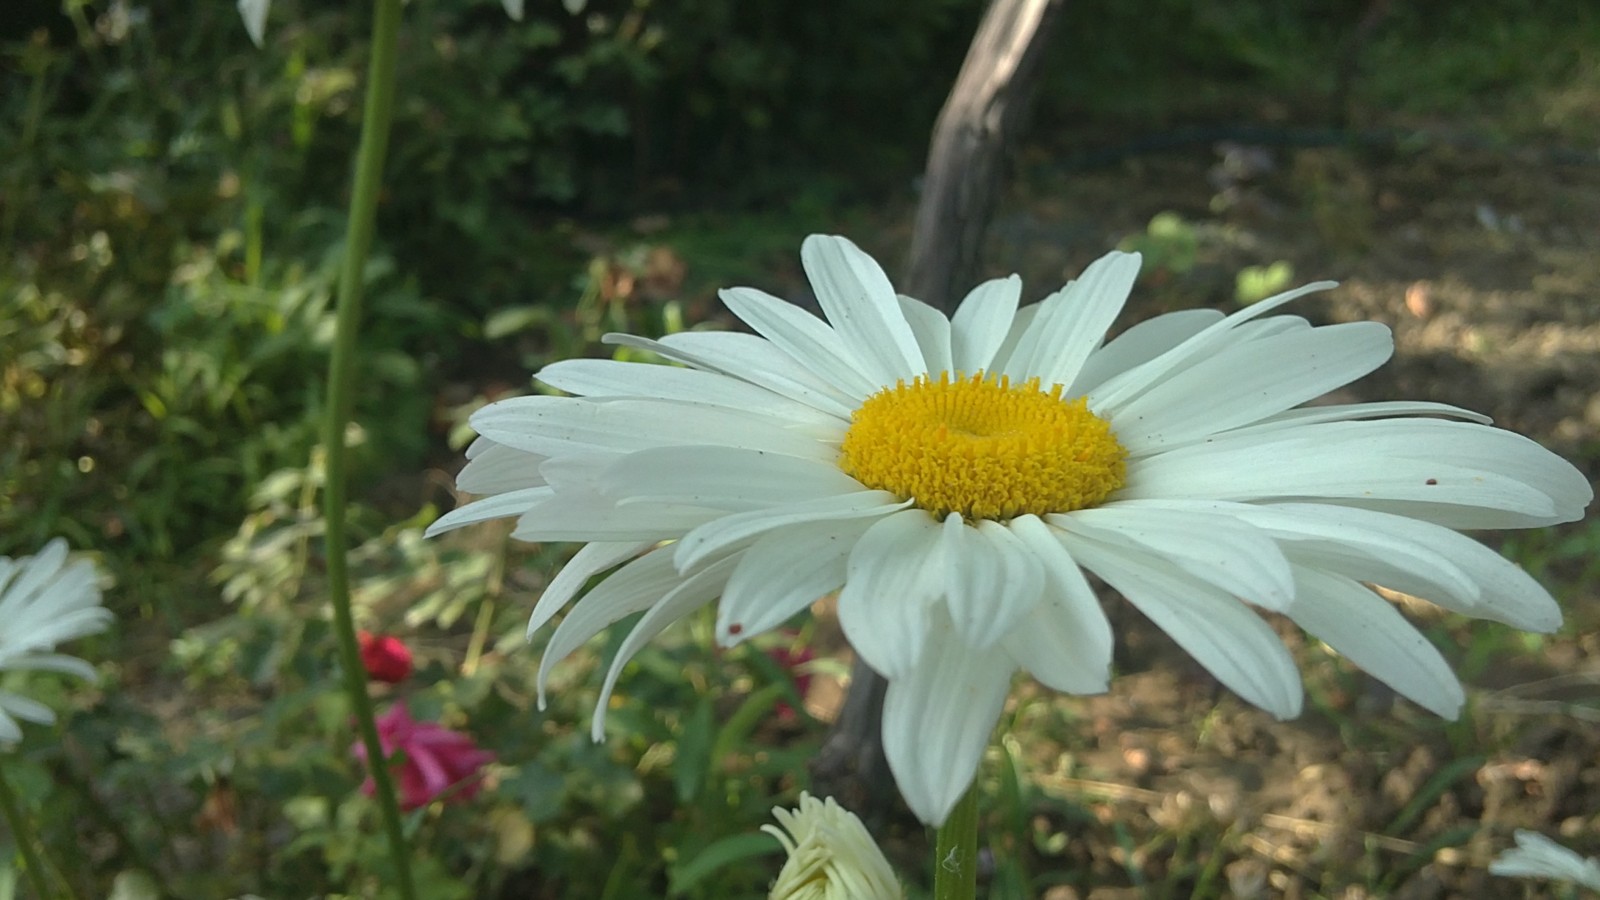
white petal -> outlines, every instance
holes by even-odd
[[[57,538],[51,540],[34,556],[19,560],[15,578],[0,595],[0,622],[9,621],[19,614],[22,609],[34,603],[56,577],[67,557],[67,544],[63,539]]]
[[[1091,354],[1077,377],[1064,395],[1075,397],[1088,393],[1109,378],[1150,360],[1174,347],[1224,318],[1222,311],[1211,309],[1190,309],[1163,314],[1137,323]]]
[[[1154,501],[1119,501],[1100,507],[1045,517],[1049,523],[1070,534],[1087,538],[1107,547],[1115,547],[1160,558],[1193,577],[1261,607],[1276,610],[1286,609],[1294,589],[1289,565],[1276,543],[1264,532],[1231,516]]]
[[[1442,605],[1468,613],[1479,608],[1481,591],[1477,583],[1448,555],[1435,548],[1436,533],[1459,537],[1452,531],[1421,521],[1354,508],[1324,504],[1253,504],[1194,501],[1220,514],[1232,516],[1258,528],[1276,540],[1292,562],[1346,575],[1359,581],[1373,582],[1424,598],[1440,597]],[[1180,507],[1184,501],[1162,501]]]
[[[478,450],[469,454],[468,461],[456,478],[457,490],[473,494],[496,494],[542,486],[546,482],[539,470],[543,457],[498,444],[480,437],[473,445]]]
[[[669,626],[708,603],[720,593],[736,561],[729,559],[720,561],[689,577],[648,609],[627,636],[612,659],[598,698],[591,727],[591,738],[597,742],[604,740],[604,721],[612,693],[623,668],[644,646]]]
[[[1242,325],[1304,295],[1336,286],[1334,282],[1316,282],[1255,303],[1208,327],[1193,337],[1152,359],[1109,379],[1090,393],[1090,409],[1115,408],[1128,402],[1145,390],[1169,377],[1172,373],[1214,353],[1219,347],[1236,342],[1237,336],[1229,333]]]
[[[1248,321],[1235,326],[1228,335],[1229,342],[1247,342],[1281,337],[1286,335],[1305,332],[1313,327],[1309,321],[1303,317],[1291,315],[1280,315]]]
[[[901,311],[912,331],[922,352],[929,374],[952,370],[952,328],[950,320],[941,311],[922,301],[903,295],[898,295]]]
[[[806,522],[777,529],[765,534],[742,553],[719,603],[716,631],[718,644],[731,647],[754,635],[774,628],[822,597],[839,589],[846,581],[848,556],[856,541],[872,524],[866,520]]]
[[[553,497],[555,491],[547,485],[518,489],[470,502],[442,516],[429,525],[425,531],[425,537],[431,537],[464,526],[494,519],[521,516],[538,504]]]
[[[1119,441],[1132,455],[1142,455],[1254,422],[1320,396],[1375,370],[1392,355],[1393,343],[1389,328],[1377,322],[1357,322],[1305,330],[1268,340],[1252,341],[1227,347],[1185,370],[1181,376],[1162,382],[1120,407],[1102,407],[1096,411],[1111,418]]]
[[[1520,829],[1515,832],[1516,847],[1503,853],[1490,863],[1489,870],[1492,874],[1517,877],[1545,877],[1573,882],[1600,892],[1600,860],[1583,857],[1574,851],[1536,832]]]
[[[607,359],[568,359],[546,366],[534,377],[542,383],[571,394],[595,398],[653,399],[699,403],[760,414],[806,424],[838,423],[837,417],[823,413],[810,406],[744,380],[712,371],[676,366],[629,362]]]
[[[901,501],[885,491],[862,491],[855,494],[824,497],[810,501],[731,515],[721,516],[686,533],[676,546],[676,558],[680,570],[689,570],[709,556],[778,528],[809,522],[833,521],[877,518],[906,508],[911,501]]]
[[[751,288],[733,288],[720,291],[719,296],[728,309],[766,338],[812,372],[821,376],[840,391],[851,396],[864,398],[874,392],[880,384],[867,374],[855,354],[828,324],[790,303]]]
[[[19,617],[14,617],[6,623],[7,635],[4,642],[4,652],[28,654],[50,650],[60,643],[103,631],[113,619],[112,613],[101,606],[74,609],[54,607],[47,603],[36,603]],[[0,662],[2,668],[27,668],[16,660]],[[22,659],[35,658],[29,655]]]
[[[8,662],[4,667],[7,671],[49,671],[73,676],[89,681],[94,681],[97,677],[96,668],[80,658],[61,654],[29,654],[18,659]],[[109,621],[111,614],[107,609],[104,617]]]
[[[1448,404],[1420,401],[1388,401],[1366,403],[1321,405],[1291,409],[1266,418],[1254,425],[1236,430],[1230,434],[1257,433],[1275,429],[1313,423],[1411,416],[1439,416],[1487,425],[1492,423],[1492,419],[1485,415]]]
[[[743,447],[804,456],[819,453],[816,439],[786,427],[782,420],[753,413],[671,401],[596,400],[551,396],[530,396],[498,401],[479,410],[469,419],[473,428],[489,439],[523,451],[549,457],[590,454],[596,451],[626,452],[660,446],[715,445]]]
[[[547,586],[532,611],[526,633],[529,640],[596,576],[641,553],[652,546],[652,542],[592,542],[581,548],[560,570]]]
[[[1297,597],[1287,613],[1291,619],[1355,664],[1413,701],[1439,715],[1452,720],[1457,717],[1465,698],[1458,680],[1437,649],[1389,603],[1354,580],[1298,566],[1296,574]]]
[[[56,719],[54,712],[47,706],[32,699],[10,692],[0,691],[0,710],[18,719],[39,724],[52,724]],[[20,740],[20,732],[13,728],[9,733],[15,736],[5,738],[12,741]]]
[[[1113,633],[1096,596],[1079,566],[1061,544],[1053,529],[1031,514],[1012,519],[1009,529],[1032,551],[1044,567],[1047,578],[1040,604],[1005,638],[1004,645],[1015,661],[1042,683],[1054,689],[1077,694],[1100,693],[1108,688],[1113,647]]]
[[[514,21],[522,22],[524,15],[524,0],[502,0],[502,5],[508,17]]]
[[[1468,537],[1441,528],[1431,534],[1431,546],[1446,555],[1475,581],[1481,592],[1477,603],[1470,610],[1457,607],[1432,595],[1425,595],[1427,599],[1468,614],[1506,624],[1525,630],[1549,633],[1560,627],[1562,618],[1560,607],[1544,586],[1522,569],[1493,550]]]
[[[603,343],[647,350],[671,360],[703,370],[721,373],[764,388],[840,419],[848,420],[859,399],[849,397],[816,376],[766,340],[754,335],[730,332],[680,332],[656,341],[625,334],[606,334]]]
[[[1112,252],[1089,266],[1079,278],[1042,302],[1039,315],[1006,363],[1005,372],[1015,380],[1037,375],[1043,387],[1055,384],[1069,385],[1075,381],[1091,353],[1100,346],[1110,325],[1125,303],[1139,270],[1141,258],[1139,254]]]
[[[540,463],[540,473],[549,485],[559,493],[571,491],[594,492],[599,478],[609,467],[626,454],[596,451],[591,453],[561,456],[547,459]]]
[[[534,506],[522,515],[511,535],[514,540],[530,542],[601,541],[615,542],[667,540],[680,536],[705,523],[724,515],[722,511],[680,504],[635,503],[620,508],[615,501],[590,490],[574,488],[557,492]]]
[[[989,370],[997,373],[1007,371],[1012,357],[1024,336],[1029,333],[1043,306],[1042,302],[1022,306],[1016,311],[1005,339],[995,354]]]
[[[545,692],[548,675],[552,667],[608,626],[627,616],[647,609],[683,582],[672,563],[670,549],[659,548],[627,564],[600,583],[573,606],[551,637],[542,657],[537,680],[540,710],[546,706]]]
[[[839,621],[851,645],[867,664],[891,681],[911,669],[921,656],[933,604],[944,595],[943,568],[939,553],[941,526],[925,510],[909,509],[882,518],[863,534],[853,549],[847,565],[847,580],[839,596]]]
[[[1390,572],[1325,565],[1318,566],[1432,601],[1454,611],[1507,624],[1527,631],[1552,632],[1561,625],[1561,609],[1545,588],[1523,570],[1480,542],[1446,528],[1401,516],[1362,510],[1313,505],[1286,504],[1265,509],[1284,509],[1303,519],[1315,517],[1340,521],[1367,534],[1366,540],[1343,538],[1346,547],[1389,563]],[[1427,564],[1425,554],[1444,563]],[[1448,573],[1441,575],[1440,566],[1448,566]]]
[[[1282,720],[1300,715],[1304,694],[1294,662],[1272,629],[1262,619],[1237,600],[1157,557],[1132,553],[1066,533],[1062,541],[1076,559],[1115,588],[1232,691]]]
[[[1450,527],[1530,527],[1577,519],[1593,495],[1587,481],[1568,463],[1518,434],[1472,424],[1432,419],[1389,419],[1322,423],[1255,434],[1229,434],[1129,463],[1127,483],[1117,498],[1274,499],[1323,498],[1410,515]]]
[[[271,0],[237,0],[237,8],[252,42],[259,48],[263,46],[267,18]]]
[[[900,379],[910,380],[928,369],[915,338],[900,309],[896,293],[877,262],[843,237],[811,235],[802,243],[801,260],[825,316],[871,377],[881,385],[891,385]]]
[[[974,779],[981,756],[996,723],[1008,691],[1013,667],[1005,654],[971,652],[955,634],[953,625],[940,616],[918,665],[888,682],[883,709],[883,739],[886,758],[909,808],[927,825],[940,825]]]
[[[1002,525],[996,522],[981,520],[971,525],[964,524],[960,515],[952,512],[944,519],[941,552],[944,562],[947,607],[959,633],[970,649],[986,650],[1015,627],[1039,602],[1045,579],[1043,566],[1030,549]]]
[[[996,354],[1006,339],[1018,308],[1021,291],[1021,279],[1013,275],[1007,278],[988,281],[973,289],[960,304],[951,320],[951,360],[946,369],[969,376],[990,369]],[[933,367],[930,360],[930,372],[944,371]]]
[[[666,447],[632,453],[609,466],[597,481],[600,492],[626,506],[637,502],[674,503],[739,512],[859,492],[867,489],[832,463],[819,461],[754,450],[724,447]]]

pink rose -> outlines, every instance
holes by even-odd
[[[360,654],[364,668],[372,679],[391,684],[404,680],[412,672],[412,654],[402,641],[392,636],[377,636],[362,630],[358,635]]]
[[[495,759],[493,754],[478,747],[470,737],[432,722],[418,722],[412,719],[403,703],[397,703],[376,720],[381,745],[397,780],[402,808],[408,811],[424,806],[448,793],[448,802],[464,801],[476,794],[481,785],[477,776],[481,767]],[[366,762],[367,756],[364,745],[358,742],[350,748],[354,756]],[[362,786],[362,791],[370,796],[375,792],[374,782],[369,776]],[[403,752],[403,759],[393,760],[397,751]]]

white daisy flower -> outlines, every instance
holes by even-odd
[[[15,560],[0,556],[0,672],[34,670],[62,672],[91,680],[96,676],[93,667],[79,658],[51,653],[60,642],[103,631],[111,619],[111,613],[101,606],[94,568],[87,560],[65,565],[68,545],[60,538],[50,541],[38,555]],[[18,719],[47,725],[55,721],[54,713],[46,705],[14,693],[0,690],[0,746],[21,741]]]
[[[889,863],[859,818],[832,799],[820,800],[802,791],[797,809],[774,808],[773,813],[782,827],[764,825],[761,830],[772,835],[781,843],[788,857],[769,893],[769,900],[901,900],[903,893]]]
[[[824,594],[839,591],[839,619],[854,650],[888,681],[883,720],[885,751],[906,802],[924,822],[940,824],[971,781],[1016,669],[1072,694],[1106,691],[1114,636],[1083,570],[1109,583],[1239,696],[1283,719],[1300,713],[1303,689],[1289,653],[1257,610],[1285,615],[1402,694],[1444,717],[1456,716],[1464,693],[1441,654],[1365,581],[1426,598],[1454,611],[1544,632],[1562,620],[1553,598],[1520,569],[1455,529],[1536,527],[1579,519],[1593,492],[1578,470],[1525,437],[1489,427],[1483,415],[1433,402],[1301,406],[1376,369],[1393,353],[1390,331],[1377,322],[1320,326],[1272,311],[1328,282],[1277,295],[1230,315],[1199,309],[1156,316],[1103,343],[1137,276],[1139,255],[1112,252],[1042,303],[1020,308],[1016,276],[979,285],[951,316],[896,293],[877,263],[844,238],[811,236],[801,256],[827,321],[753,288],[723,290],[722,301],[758,333],[684,332],[656,340],[611,334],[611,343],[653,351],[683,367],[584,359],[552,363],[537,379],[574,397],[532,396],[491,403],[471,418],[480,436],[457,483],[464,492],[491,495],[441,517],[429,533],[514,516],[518,540],[588,542],[551,583],[534,609],[529,635],[547,624],[596,575],[621,567],[574,606],[551,636],[539,677],[609,624],[643,611],[607,673],[592,732],[599,739],[609,695],[625,662],[666,626],[720,596],[715,634],[727,646],[779,625]]]
[[[1537,832],[1518,829],[1514,835],[1517,847],[1505,851],[1490,864],[1489,871],[1493,874],[1505,876],[1550,878],[1574,883],[1600,892],[1600,861],[1584,857]]]

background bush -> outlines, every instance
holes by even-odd
[[[646,651],[612,719],[617,739],[597,747],[583,734],[600,647],[567,670],[548,717],[535,718],[522,603],[558,561],[552,550],[509,555],[499,534],[423,543],[464,413],[487,396],[528,389],[527,373],[553,356],[603,353],[603,331],[670,332],[712,316],[711,286],[792,280],[797,236],[855,219],[880,224],[912,203],[930,128],[983,8],[977,0],[836,0],[783,4],[714,0],[533,3],[519,25],[488,0],[412,0],[403,17],[399,103],[361,334],[355,576],[362,623],[423,637],[412,711],[467,724],[506,766],[482,807],[415,819],[427,896],[656,896],[757,896],[774,868],[748,835],[816,746],[816,722],[761,723],[780,696],[795,701],[785,672],[756,650],[711,656],[708,621]],[[317,432],[369,22],[367,3],[274,2],[265,48],[251,47],[231,3],[22,0],[0,22],[0,554],[30,554],[54,534],[103,554],[122,628],[83,655],[108,661],[105,681],[55,733],[35,731],[6,772],[39,807],[50,847],[82,848],[74,867],[102,895],[116,873],[155,872],[180,897],[377,890],[383,856],[347,745],[347,714],[336,688],[321,580]],[[1030,162],[1065,166],[1078,152],[1197,125],[1325,126],[1344,110],[1360,128],[1424,127],[1446,113],[1490,139],[1595,136],[1582,87],[1600,84],[1600,10],[1585,0],[1541,4],[1537,16],[1510,0],[1396,5],[1362,50],[1349,97],[1338,98],[1338,69],[1368,0],[1155,0],[1067,2],[1037,106]],[[1193,229],[1171,216],[1142,239],[1177,273],[1195,252]],[[1577,86],[1549,104],[1530,99],[1553,84]],[[1027,810],[1012,770],[1013,814]]]

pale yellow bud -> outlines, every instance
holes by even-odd
[[[891,867],[873,839],[859,819],[832,799],[820,800],[802,792],[797,809],[775,808],[773,812],[782,828],[766,824],[762,830],[775,836],[789,854],[769,894],[769,900],[902,900],[903,894]]]

